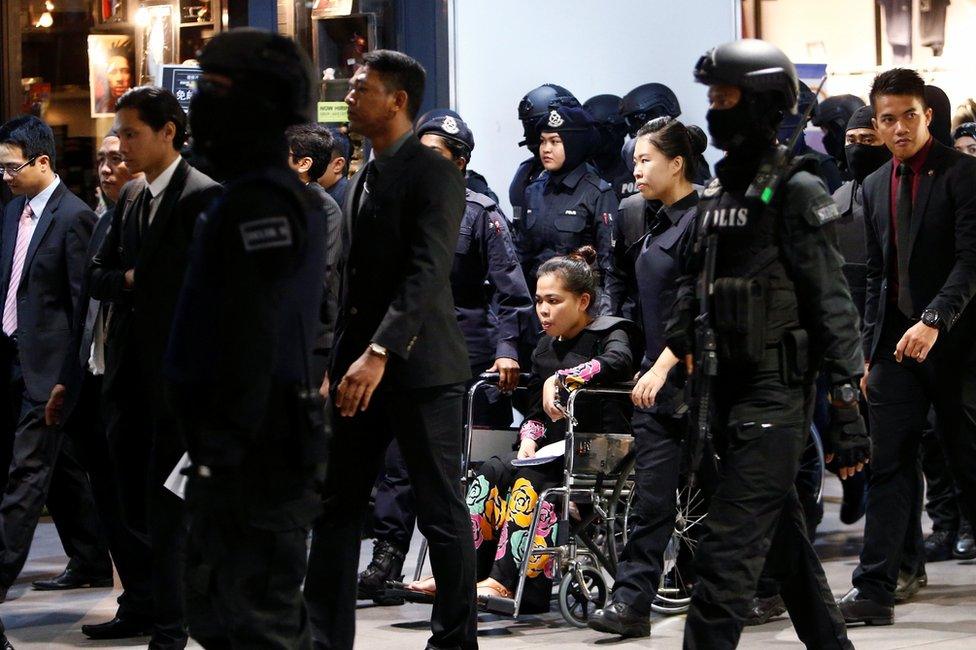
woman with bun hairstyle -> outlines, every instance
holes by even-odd
[[[648,122],[637,134],[634,158],[636,187],[644,198],[662,205],[648,222],[648,232],[636,245],[635,275],[639,294],[640,317],[644,336],[644,356],[631,397],[635,408],[633,424],[637,487],[636,520],[618,566],[610,605],[591,616],[589,626],[595,630],[630,637],[649,636],[651,606],[661,579],[663,554],[673,533],[682,437],[687,424],[675,411],[680,404],[686,375],[685,368],[665,345],[664,328],[676,290],[678,272],[677,255],[682,235],[694,224],[699,197],[691,182],[696,178],[695,160],[705,148],[706,138],[702,130],[665,116]]]
[[[544,332],[532,355],[532,376],[529,382],[529,409],[520,429],[513,453],[494,457],[482,465],[471,483],[467,497],[478,562],[478,596],[513,598],[517,586],[521,561],[529,547],[554,546],[559,525],[558,505],[544,502],[539,525],[533,540],[527,539],[539,493],[562,482],[563,465],[562,456],[537,466],[513,467],[512,460],[531,458],[544,446],[564,439],[567,422],[555,402],[560,398],[564,404],[568,393],[585,385],[626,381],[633,376],[640,345],[639,333],[632,321],[606,316],[593,317],[600,278],[594,267],[597,252],[588,245],[572,253],[545,261],[538,269],[535,296],[536,312]],[[520,613],[541,613],[549,610],[554,567],[552,555],[535,557],[530,561]],[[627,432],[627,405],[612,400],[591,401],[576,413],[579,431]],[[431,593],[436,589],[432,578],[408,584],[410,590]]]

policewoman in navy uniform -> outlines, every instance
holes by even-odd
[[[520,261],[531,292],[534,296],[538,267],[544,262],[554,257],[568,254],[585,245],[592,245],[597,250],[597,262],[603,284],[611,269],[613,246],[612,221],[618,207],[617,198],[608,184],[597,175],[587,163],[596,139],[592,117],[584,108],[555,106],[536,122],[540,142],[539,157],[545,170],[536,183],[529,185],[526,191],[526,206],[524,217],[516,222],[516,240]]]
[[[509,197],[513,212],[511,221],[516,222],[523,218],[526,202],[526,191],[529,185],[537,181],[544,170],[539,155],[539,135],[536,124],[539,119],[547,115],[552,106],[580,107],[579,101],[570,91],[558,85],[547,83],[531,90],[523,97],[518,106],[517,113],[523,128],[523,140],[517,144],[527,147],[532,156],[520,163],[509,186]]]
[[[198,220],[188,268],[173,323],[165,368],[171,395],[192,464],[186,492],[190,526],[185,569],[186,616],[190,635],[205,648],[248,647],[311,649],[310,627],[300,588],[306,573],[306,540],[312,521],[322,507],[316,488],[316,469],[325,465],[324,405],[309,374],[309,361],[315,344],[326,264],[326,216],[316,198],[289,169],[285,127],[311,121],[314,78],[309,60],[290,38],[246,28],[218,34],[198,56],[203,73],[191,106],[194,147],[227,182],[227,192]]]
[[[499,387],[510,392],[519,382],[518,344],[521,332],[528,326],[534,302],[528,291],[505,218],[497,204],[488,197],[468,189],[451,274],[451,282],[457,319],[466,342],[473,378],[485,372],[500,373]],[[416,517],[414,498],[403,460],[394,440],[386,457],[385,475],[377,487],[373,518],[374,544],[373,560],[359,577],[359,598],[371,598],[380,603],[398,604],[401,599],[383,594],[387,580],[399,580],[404,556],[409,547]],[[463,173],[474,147],[474,138],[469,126],[455,113],[444,113],[420,124],[416,131],[421,143],[456,164]],[[511,401],[497,390],[490,390],[476,406],[476,423],[502,428],[512,423]]]
[[[826,436],[843,478],[863,468],[870,455],[870,441],[859,413],[857,382],[863,371],[856,311],[842,273],[843,261],[833,243],[829,225],[841,215],[816,172],[816,161],[805,157],[791,160],[776,142],[777,127],[784,114],[795,110],[799,90],[795,66],[778,48],[763,41],[747,39],[719,45],[700,58],[695,70],[696,80],[709,86],[708,126],[714,144],[728,153],[716,167],[717,177],[703,191],[695,225],[681,243],[682,273],[666,338],[668,347],[690,366],[697,351],[696,323],[701,314],[695,288],[708,285],[707,304],[716,344],[711,429],[722,465],[695,558],[697,579],[685,627],[684,648],[722,650],[736,647],[762,571],[781,582],[781,592],[797,635],[809,649],[852,649],[818,557],[806,535],[804,519],[794,484],[809,428],[816,375],[826,371],[831,383],[831,426]],[[692,405],[700,404],[701,391],[697,390]],[[696,365],[700,371],[713,363]]]

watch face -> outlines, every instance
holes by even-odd
[[[922,315],[921,319],[923,323],[928,326],[934,326],[938,323],[939,317],[937,312],[930,310],[926,310]]]

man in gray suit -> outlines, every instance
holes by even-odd
[[[7,484],[0,506],[0,600],[4,599],[26,560],[33,534],[46,498],[61,441],[59,431],[45,424],[45,405],[61,369],[64,353],[70,342],[86,261],[86,253],[95,219],[94,212],[69,190],[54,172],[54,137],[49,127],[33,116],[13,119],[0,129],[0,164],[6,182],[16,197],[4,210],[0,254],[0,301],[2,308],[3,369],[7,374],[10,415],[18,417]]]

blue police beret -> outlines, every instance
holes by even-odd
[[[547,114],[539,118],[536,123],[536,129],[540,132],[555,132],[581,130],[586,130],[594,126],[594,121],[592,115],[582,107],[560,106],[551,106]]]
[[[417,128],[416,133],[418,138],[427,133],[433,133],[442,137],[463,144],[473,151],[475,144],[473,134],[471,130],[463,120],[450,114],[446,114],[429,119]]]

